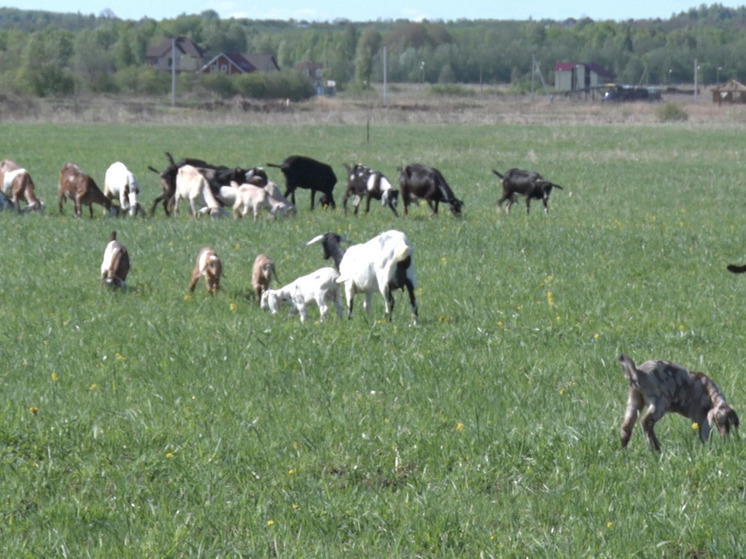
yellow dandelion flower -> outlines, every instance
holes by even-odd
[[[699,429],[699,426],[697,422],[693,422],[695,423],[692,423],[692,429],[696,431]]]
[[[273,526],[275,522],[273,522],[275,521],[270,519],[270,520],[267,521],[267,525],[268,527]]]
[[[441,257],[441,263],[445,265],[447,264],[447,259],[445,257]]]
[[[89,391],[91,391],[95,390],[98,386],[96,383],[94,383],[89,386]]]
[[[236,309],[237,308],[234,302],[231,302],[229,306],[230,311],[234,312]]]
[[[50,377],[53,382],[57,382],[59,379],[59,375],[58,377],[57,373],[53,372]]]
[[[298,443],[296,442],[294,442],[292,443],[293,449],[297,450],[299,447]]]
[[[239,244],[241,243],[236,243],[235,245],[235,249],[238,250],[239,250],[241,245]]]
[[[609,521],[610,522],[607,522],[606,526],[608,527],[606,528],[611,528],[613,526],[613,522]]]
[[[33,406],[29,408],[29,412],[33,415],[36,416],[38,412],[38,407],[34,406]]]
[[[594,335],[594,339],[598,339],[600,338],[600,334],[596,333]]]
[[[165,456],[168,459],[173,459],[175,456],[173,452],[167,452]]]
[[[298,504],[293,503],[292,505],[291,505],[294,510],[299,510],[299,508],[300,508]]]
[[[464,424],[460,422],[458,424],[457,422],[456,429],[458,431],[463,431],[464,429]]]
[[[191,295],[187,293],[187,294],[184,295],[184,299],[185,301],[189,301],[191,299]]]
[[[288,475],[294,475],[296,472],[296,470],[292,468],[288,470]]]
[[[553,295],[552,291],[548,291],[547,294],[547,301],[549,306],[554,306],[554,302]]]
[[[566,391],[565,389],[560,389],[559,393],[561,394],[559,395],[563,395],[567,392]]]
[[[115,355],[116,360],[120,361],[124,361],[126,359],[124,356],[117,352]]]

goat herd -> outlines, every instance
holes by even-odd
[[[334,266],[324,267],[275,290],[270,288],[272,278],[279,283],[273,261],[263,253],[256,257],[252,271],[252,286],[261,308],[275,314],[282,305],[291,305],[304,322],[308,305],[318,305],[322,321],[332,304],[339,316],[342,312],[338,285],[344,285],[348,317],[352,316],[354,295],[365,294],[364,309],[368,312],[373,294],[378,291],[384,299],[386,316],[390,317],[394,306],[393,289],[407,289],[413,324],[418,322],[412,246],[401,231],[388,230],[364,243],[343,248],[348,239],[334,233],[319,235],[305,244],[321,243],[324,259],[331,259]],[[284,195],[261,167],[246,169],[217,166],[198,159],[185,158],[177,162],[167,153],[169,164],[162,172],[150,167],[161,178],[162,192],[154,201],[150,213],[161,203],[166,214],[177,213],[180,200],[188,201],[191,215],[197,217],[204,212],[217,217],[229,206],[237,219],[251,212],[255,221],[263,208],[271,217],[296,215],[295,189],[311,189],[311,209],[315,208],[317,191],[321,206],[336,208],[333,192],[337,179],[330,165],[296,154],[285,159],[282,164],[267,164],[280,169],[287,183]],[[621,430],[621,446],[626,447],[635,423],[645,404],[650,406],[641,419],[642,430],[654,451],[661,448],[653,427],[668,410],[688,417],[698,425],[700,438],[704,443],[714,427],[725,437],[740,421],[714,382],[705,373],[691,372],[676,363],[657,360],[645,361],[638,368],[626,354],[618,357],[629,386],[628,402]],[[398,168],[400,190],[395,189],[383,174],[359,163],[352,166],[345,164],[346,182],[343,204],[346,213],[348,200],[352,197],[355,216],[363,199],[367,213],[374,198],[398,216],[397,203],[401,194],[405,215],[411,202],[425,200],[435,215],[441,202],[449,206],[454,216],[461,216],[462,205],[439,170],[417,163]],[[146,213],[138,201],[139,185],[133,173],[119,161],[106,170],[103,192],[75,163],[65,163],[59,174],[58,205],[61,214],[65,200],[73,200],[78,218],[85,204],[93,217],[92,204],[100,204],[111,217],[125,212],[133,216]],[[546,214],[551,188],[563,188],[533,171],[511,169],[504,173],[493,171],[502,181],[502,194],[498,201],[498,211],[506,201],[508,213],[518,194],[526,198],[527,213],[532,199],[541,200]],[[36,197],[29,172],[9,159],[0,161],[0,208],[21,211],[20,200],[26,201],[25,212],[45,209],[43,202]],[[130,264],[128,253],[113,231],[104,252],[100,278],[105,285],[124,287]],[[189,285],[190,293],[202,277],[209,292],[218,291],[223,268],[215,250],[206,247],[199,251]],[[727,267],[733,273],[746,272],[746,265]]]

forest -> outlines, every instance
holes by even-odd
[[[208,58],[222,51],[273,55],[281,69],[276,77],[247,75],[229,79],[212,76],[179,75],[178,88],[182,91],[209,91],[222,95],[244,94],[249,97],[299,97],[313,95],[313,89],[300,82],[295,67],[306,60],[323,63],[325,79],[334,80],[339,90],[361,90],[385,77],[390,83],[466,84],[507,84],[512,91],[523,92],[529,86],[533,57],[548,84],[552,84],[552,67],[560,61],[594,62],[609,70],[619,82],[646,85],[692,83],[696,67],[699,83],[710,84],[731,79],[746,80],[746,6],[701,5],[663,19],[599,21],[587,19],[509,21],[496,19],[441,21],[386,20],[355,22],[343,19],[327,22],[221,19],[215,11],[181,15],[160,21],[146,18],[136,21],[119,19],[110,9],[97,15],[65,14],[0,7],[0,94],[41,97],[66,96],[82,93],[112,93],[154,95],[170,91],[171,75],[148,67],[145,56],[148,46],[170,37],[187,36],[205,50]]]

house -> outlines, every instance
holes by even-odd
[[[171,71],[172,67],[178,72],[195,72],[203,66],[204,52],[198,45],[188,38],[180,37],[166,39],[156,45],[148,47],[146,53],[147,63],[156,70],[166,70]],[[175,61],[171,60],[175,57]]]
[[[713,96],[713,102],[720,104],[724,103],[739,104],[746,103],[746,86],[735,79],[732,79],[723,84],[719,84],[711,89]]]
[[[318,90],[324,87],[323,72],[323,64],[316,62],[306,61],[296,66],[296,70],[297,70],[311,81],[315,89]]]
[[[232,52],[228,53],[222,52],[210,59],[198,72],[205,74],[209,74],[218,71],[222,72],[228,75],[245,74],[260,71],[279,71],[279,67],[272,55],[249,55],[245,56],[239,53]]]
[[[578,92],[588,92],[599,87],[605,82],[609,81],[613,78],[613,74],[597,64],[593,63],[561,62],[555,65],[553,69],[555,83],[554,87],[557,92],[565,92],[569,93]]]

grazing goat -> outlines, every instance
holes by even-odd
[[[406,288],[409,294],[413,323],[418,324],[418,310],[415,297],[415,277],[413,261],[413,249],[402,232],[393,230],[382,233],[364,243],[351,246],[345,251],[341,246],[341,241],[350,242],[336,233],[327,233],[316,237],[305,244],[310,245],[319,241],[322,245],[324,259],[332,259],[340,273],[337,282],[344,283],[348,313],[348,319],[352,317],[354,295],[357,293],[365,293],[364,310],[369,313],[370,303],[374,292],[380,292],[384,299],[386,316],[390,318],[394,305],[393,290]]]
[[[115,287],[125,287],[125,282],[130,266],[128,251],[121,243],[116,240],[116,231],[113,231],[106,246],[101,267],[101,280],[104,285]]]
[[[398,216],[396,208],[398,200],[399,191],[393,188],[391,184],[383,174],[359,163],[351,166],[343,164],[347,173],[347,182],[346,189],[343,199],[344,212],[347,213],[347,200],[354,195],[353,206],[356,217],[362,199],[366,198],[366,215],[369,211],[371,199],[381,200],[382,206],[391,208],[394,215]]]
[[[335,209],[336,205],[332,193],[337,180],[332,168],[327,164],[304,156],[294,155],[286,158],[282,164],[267,163],[271,167],[280,168],[286,180],[286,190],[284,194],[295,205],[295,190],[298,188],[311,189],[311,210],[314,210],[316,190],[322,194],[324,203],[322,205],[328,205]]]
[[[252,286],[256,295],[258,305],[261,302],[263,293],[269,289],[272,277],[279,283],[276,272],[274,263],[270,258],[263,254],[259,254],[255,259],[252,270]]]
[[[202,175],[198,169],[190,165],[184,165],[178,169],[176,177],[176,190],[174,198],[173,208],[174,214],[178,214],[179,200],[184,199],[189,201],[190,213],[193,217],[198,218],[199,216],[197,209],[197,204],[204,204],[211,216],[219,215],[221,210],[219,205],[211,189],[207,179]]]
[[[68,198],[74,201],[76,217],[81,217],[82,213],[81,205],[88,205],[91,217],[93,217],[93,211],[92,207],[93,203],[103,206],[110,216],[115,210],[112,209],[111,200],[104,195],[95,182],[89,175],[83,172],[77,164],[68,162],[63,165],[59,175],[58,202],[59,213],[63,213],[63,204]]]
[[[646,404],[650,406],[641,419],[642,429],[652,448],[657,451],[661,448],[654,431],[654,425],[668,411],[676,412],[692,420],[696,424],[701,442],[707,441],[712,427],[716,427],[724,438],[732,429],[739,427],[739,419],[734,410],[729,406],[716,384],[706,375],[700,372],[691,372],[679,365],[667,361],[649,360],[636,367],[631,358],[623,354],[618,358],[629,384],[629,395],[623,423],[621,427],[621,442],[623,449],[627,446],[638,414]]]
[[[138,213],[146,214],[144,210],[138,202],[137,198],[139,193],[139,184],[135,176],[127,167],[124,163],[117,161],[109,166],[105,174],[104,189],[104,195],[111,200],[115,199],[119,199],[119,210],[127,212],[134,218]]]
[[[165,152],[170,164],[163,171],[159,171],[149,165],[149,169],[159,175],[162,185],[162,193],[154,200],[151,210],[151,216],[160,202],[163,204],[166,215],[170,215],[170,210],[174,204],[176,193],[176,181],[179,169],[184,166],[189,165],[199,170],[207,180],[214,196],[217,196],[221,186],[229,185],[231,181],[242,182],[256,176],[260,177],[263,172],[260,167],[248,170],[213,165],[199,159],[189,158],[184,158],[176,162],[170,153]],[[255,178],[251,180],[261,180]]]
[[[548,181],[535,171],[529,171],[513,168],[507,171],[504,175],[495,170],[492,172],[502,180],[503,189],[501,198],[497,202],[499,212],[502,208],[502,204],[507,200],[506,213],[509,213],[511,207],[515,202],[515,195],[521,195],[526,197],[526,201],[527,215],[530,210],[530,202],[533,198],[542,200],[544,207],[545,215],[548,215],[548,199],[552,188],[564,189],[561,186]]]
[[[213,294],[219,290],[222,273],[222,265],[220,260],[215,251],[209,247],[203,247],[197,255],[196,263],[191,275],[191,279],[189,285],[189,292],[193,293],[200,278],[204,275],[207,291]]]
[[[328,303],[333,303],[338,316],[342,315],[342,308],[339,297],[339,287],[337,282],[339,275],[335,268],[325,267],[295,280],[289,284],[276,290],[268,289],[262,293],[260,304],[261,309],[276,314],[279,308],[284,304],[292,304],[300,315],[300,321],[304,322],[307,316],[307,307],[314,302],[319,308],[321,321],[325,318],[328,311]]]
[[[408,206],[417,199],[426,200],[434,215],[437,215],[440,201],[449,204],[452,214],[458,218],[461,214],[463,202],[455,197],[453,192],[440,171],[434,168],[417,163],[398,168],[399,174],[399,182],[405,215],[408,215]]]
[[[45,205],[35,195],[35,186],[28,171],[12,160],[2,160],[0,163],[0,190],[6,199],[10,201],[17,212],[21,213],[20,203],[20,199],[23,198],[27,205],[23,211],[26,212],[38,210],[43,212]]]

